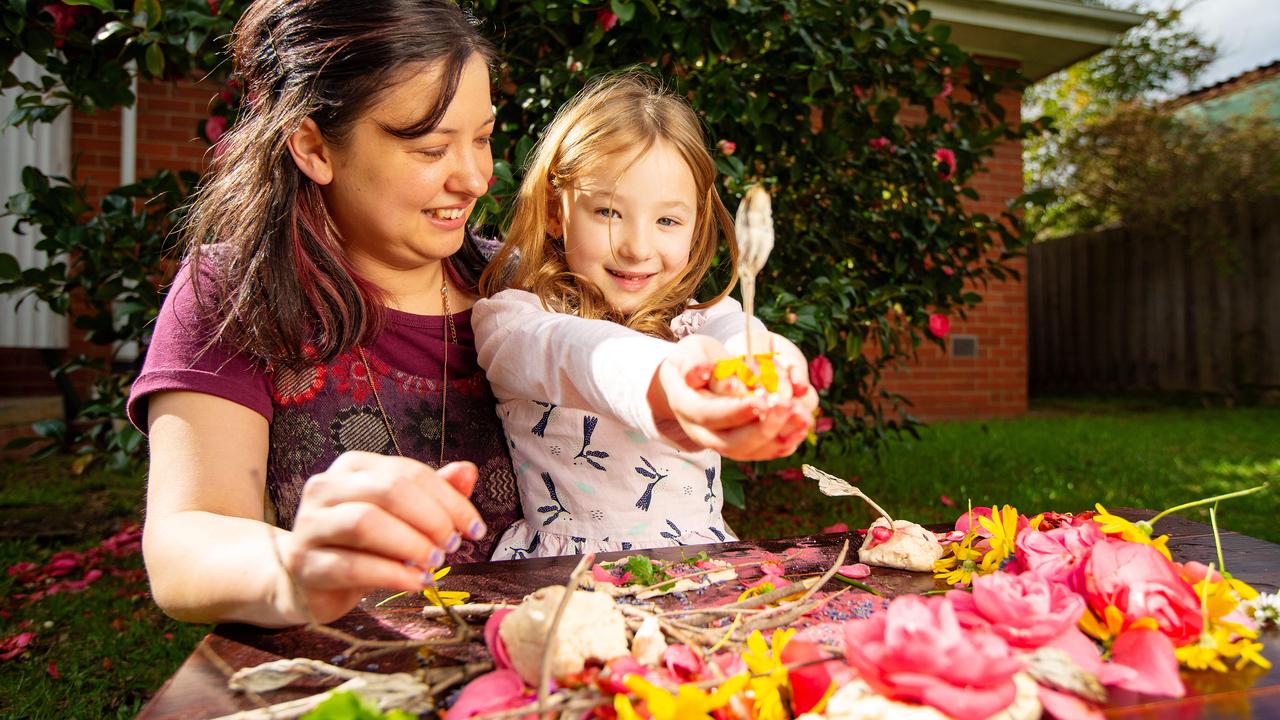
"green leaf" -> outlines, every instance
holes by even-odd
[[[63,0],[64,4],[74,6],[91,6],[106,13],[114,12],[115,9],[112,0]]]
[[[21,268],[17,260],[13,255],[6,253],[0,253],[0,278],[5,279],[15,279],[21,275]]]
[[[620,23],[624,23],[628,22],[634,17],[636,10],[636,6],[626,0],[611,0],[611,9],[617,16]]]
[[[134,23],[148,30],[152,30],[160,21],[163,14],[163,6],[159,0],[135,0],[133,5]]]
[[[97,44],[117,35],[131,31],[130,26],[119,20],[112,20],[99,29],[93,38],[92,43]]]
[[[876,596],[882,596],[882,593],[871,586],[853,579],[845,577],[838,573],[833,576],[833,579],[869,593]]]
[[[411,720],[416,717],[400,710],[392,710],[387,713],[381,712],[376,705],[366,700],[357,693],[349,691],[336,692],[302,717],[302,720]]]
[[[148,46],[145,55],[146,67],[151,76],[158,78],[163,76],[165,65],[165,58],[163,50],[159,43],[154,43]]]

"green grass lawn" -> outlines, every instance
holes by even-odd
[[[0,718],[44,718],[133,717],[164,680],[176,670],[208,628],[179,623],[162,615],[147,595],[140,554],[127,548],[118,556],[92,549],[127,525],[141,520],[142,479],[103,472],[74,475],[66,458],[0,464],[0,567],[11,569],[24,562],[36,565],[30,583],[11,571],[0,574],[0,640],[29,632],[35,634],[26,653],[0,664]],[[34,601],[20,596],[46,589],[54,583],[82,581],[93,568],[102,572],[83,592],[64,591]],[[65,575],[45,578],[42,570],[58,552],[75,566]]]
[[[1074,511],[1089,509],[1098,501],[1108,507],[1145,507],[1161,509],[1199,498],[1280,480],[1280,408],[1199,408],[1140,402],[1071,401],[1039,404],[1032,415],[1014,420],[941,423],[923,430],[919,440],[895,441],[881,451],[879,463],[871,454],[822,460],[800,459],[788,463],[812,462],[839,476],[860,478],[858,486],[894,515],[924,523],[953,521],[971,499],[974,505],[1011,504],[1028,515],[1045,510]],[[778,537],[814,532],[837,521],[864,528],[873,517],[865,505],[853,498],[825,498],[812,482],[796,483],[771,476],[746,485],[746,508],[725,511],[731,526],[743,537]],[[1280,486],[1262,494],[1222,504],[1218,512],[1220,526],[1280,543]],[[1192,510],[1185,516],[1207,522],[1208,510]],[[953,508],[944,504],[944,495],[956,504]]]
[[[920,440],[896,442],[883,449],[879,463],[871,456],[828,459],[816,464],[845,477],[858,476],[860,486],[894,514],[926,523],[952,521],[970,499],[976,504],[1011,503],[1024,512],[1085,510],[1098,500],[1109,506],[1165,507],[1198,497],[1280,480],[1280,408],[1206,409],[1163,403],[1074,401],[1042,404],[1030,417],[1006,421],[943,423],[924,430]],[[14,597],[48,585],[23,583],[9,572],[0,576],[0,640],[28,631],[36,634],[28,653],[0,664],[0,718],[131,717],[192,650],[208,627],[181,624],[164,617],[146,596],[139,555],[132,553],[99,561],[103,576],[81,593],[65,592],[30,603]],[[73,475],[65,458],[38,462],[0,463],[0,567],[29,562],[43,567],[58,551],[88,552],[123,526],[141,519],[142,479],[101,472]],[[838,521],[864,527],[871,515],[856,500],[823,498],[813,485],[767,477],[747,486],[747,509],[726,512],[732,526],[745,537],[775,537],[811,533]],[[1266,494],[1223,504],[1220,514],[1223,526],[1280,543],[1280,487]],[[80,568],[56,580],[84,578]],[[955,501],[955,508],[942,504],[943,494]]]

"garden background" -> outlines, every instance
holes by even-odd
[[[968,504],[1012,503],[1028,511],[1084,509],[1095,503],[1159,507],[1268,480],[1280,472],[1275,408],[1204,409],[1237,401],[1236,392],[1119,400],[1042,399],[1028,411],[1025,249],[1033,235],[1022,223],[1027,208],[1038,229],[1064,218],[1062,192],[1022,193],[1022,147],[1074,136],[1071,116],[1042,101],[1032,123],[1022,120],[1023,85],[1115,43],[1140,48],[1170,37],[1136,14],[1065,1],[1028,25],[1026,15],[980,17],[969,2],[622,2],[481,2],[471,6],[506,60],[495,72],[495,181],[484,207],[486,221],[499,223],[537,129],[593,74],[640,64],[651,69],[699,108],[715,147],[730,208],[749,183],[762,182],[773,192],[779,244],[762,281],[762,319],[801,345],[822,388],[821,431],[802,458],[854,479],[897,514],[923,521],[948,521]],[[75,163],[63,173],[26,169],[5,210],[41,263],[0,253],[0,287],[72,318],[65,351],[0,349],[9,387],[57,393],[61,415],[8,431],[24,461],[7,462],[0,478],[3,531],[0,621],[0,711],[20,716],[79,715],[91,707],[130,716],[191,648],[203,628],[172,623],[150,605],[136,552],[145,458],[145,440],[122,420],[122,404],[179,253],[171,233],[205,162],[245,101],[224,60],[223,42],[243,2],[44,2],[13,0],[3,7],[5,85],[14,101],[8,123],[41,131],[64,123]],[[862,507],[831,503],[795,477],[796,460],[725,473],[741,510],[729,512],[730,523],[745,537],[788,535],[868,522]],[[1257,506],[1224,509],[1228,527],[1275,540],[1269,511]],[[1195,55],[1196,45],[1172,43],[1169,58]],[[919,419],[980,418],[924,428]],[[120,139],[136,123],[133,150]]]

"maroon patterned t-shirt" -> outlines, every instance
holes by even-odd
[[[377,402],[380,397],[403,454],[437,467],[443,433],[445,462],[470,459],[479,469],[479,478],[471,499],[490,529],[485,539],[477,543],[468,542],[448,559],[451,563],[487,561],[493,541],[520,515],[514,475],[492,393],[477,360],[469,310],[453,315],[458,342],[448,344],[448,391],[442,424],[440,392],[444,351],[444,317],[415,315],[388,309],[384,330],[365,351],[377,385],[377,398],[358,354],[352,350],[329,362],[302,369],[267,370],[233,349],[217,345],[201,354],[211,329],[198,321],[196,299],[185,267],[179,274],[161,310],[141,374],[133,386],[127,407],[130,419],[143,432],[147,427],[147,397],[154,392],[179,390],[201,392],[231,400],[263,415],[270,425],[267,488],[279,527],[292,527],[303,486],[309,477],[326,469],[338,455],[351,449],[395,455],[395,447]]]

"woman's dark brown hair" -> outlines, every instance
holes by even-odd
[[[307,117],[315,121],[327,142],[341,146],[355,123],[408,68],[440,64],[444,81],[415,124],[386,130],[405,139],[427,134],[440,122],[457,89],[465,63],[477,54],[491,66],[496,53],[477,32],[473,18],[447,0],[258,0],[250,5],[232,33],[234,73],[244,83],[248,108],[225,138],[225,150],[214,162],[210,177],[195,199],[184,230],[195,293],[217,330],[209,342],[225,342],[268,364],[291,366],[330,359],[375,336],[384,318],[379,290],[355,272],[342,250],[336,228],[326,212],[318,186],[299,170],[288,151],[288,139]],[[201,282],[212,283],[214,292],[202,291]]]

